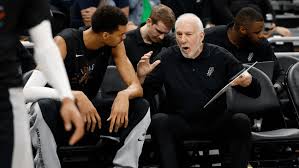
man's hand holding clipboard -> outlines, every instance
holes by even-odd
[[[234,76],[231,79],[229,83],[225,86],[216,94],[205,104],[204,108],[205,108],[216,99],[221,95],[222,95],[222,93],[226,92],[226,91],[230,86],[234,86],[239,85],[243,87],[245,87],[249,86],[252,80],[252,76],[248,73],[248,69],[249,70],[253,67],[254,67],[257,62],[255,62],[249,67],[242,70]]]

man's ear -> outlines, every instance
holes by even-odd
[[[200,37],[203,42],[205,35],[204,31],[203,30],[201,33],[200,31]]]
[[[239,29],[240,33],[243,34],[247,34],[247,30],[244,26],[240,26]]]
[[[146,21],[146,23],[148,26],[152,24],[152,19],[150,18],[149,17]]]
[[[201,33],[200,31],[200,36],[204,38],[205,34],[203,30]]]
[[[105,41],[108,37],[109,39],[110,33],[106,32],[105,32],[104,33],[103,31],[102,36]]]

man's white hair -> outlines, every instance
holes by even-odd
[[[175,23],[175,27],[176,29],[179,22],[192,21],[197,25],[199,31],[203,32],[204,30],[202,22],[200,18],[194,14],[192,13],[185,13],[181,15],[177,18],[177,19]]]

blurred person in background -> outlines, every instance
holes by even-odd
[[[58,49],[53,40],[49,19],[50,13],[48,2],[44,0],[32,0],[28,1],[20,0],[15,1],[1,1],[0,4],[0,93],[0,121],[0,168],[18,168],[22,167],[29,168],[33,168],[33,162],[29,131],[29,124],[26,113],[24,97],[22,91],[22,73],[19,59],[17,55],[16,47],[19,42],[19,34],[25,30],[29,30],[29,33],[34,43],[35,59],[39,68],[45,75],[51,85],[57,90],[59,99],[62,104],[60,110],[60,114],[64,122],[64,128],[69,132],[72,128],[73,123],[75,126],[75,131],[68,143],[73,145],[82,137],[84,133],[83,121],[74,101],[74,97],[71,91],[65,69]]]

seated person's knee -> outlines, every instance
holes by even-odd
[[[249,117],[246,114],[242,113],[237,113],[232,116],[232,120],[233,128],[236,129],[237,132],[235,133],[246,136],[247,137],[249,137],[251,133],[251,125]]]
[[[151,126],[153,127],[153,129],[157,128],[155,129],[159,129],[163,127],[163,125],[166,125],[167,123],[168,115],[164,113],[158,113],[152,116]]]
[[[132,100],[132,104],[133,102],[136,107],[137,108],[143,111],[148,111],[149,107],[150,107],[149,103],[146,99],[142,98],[136,98]]]

